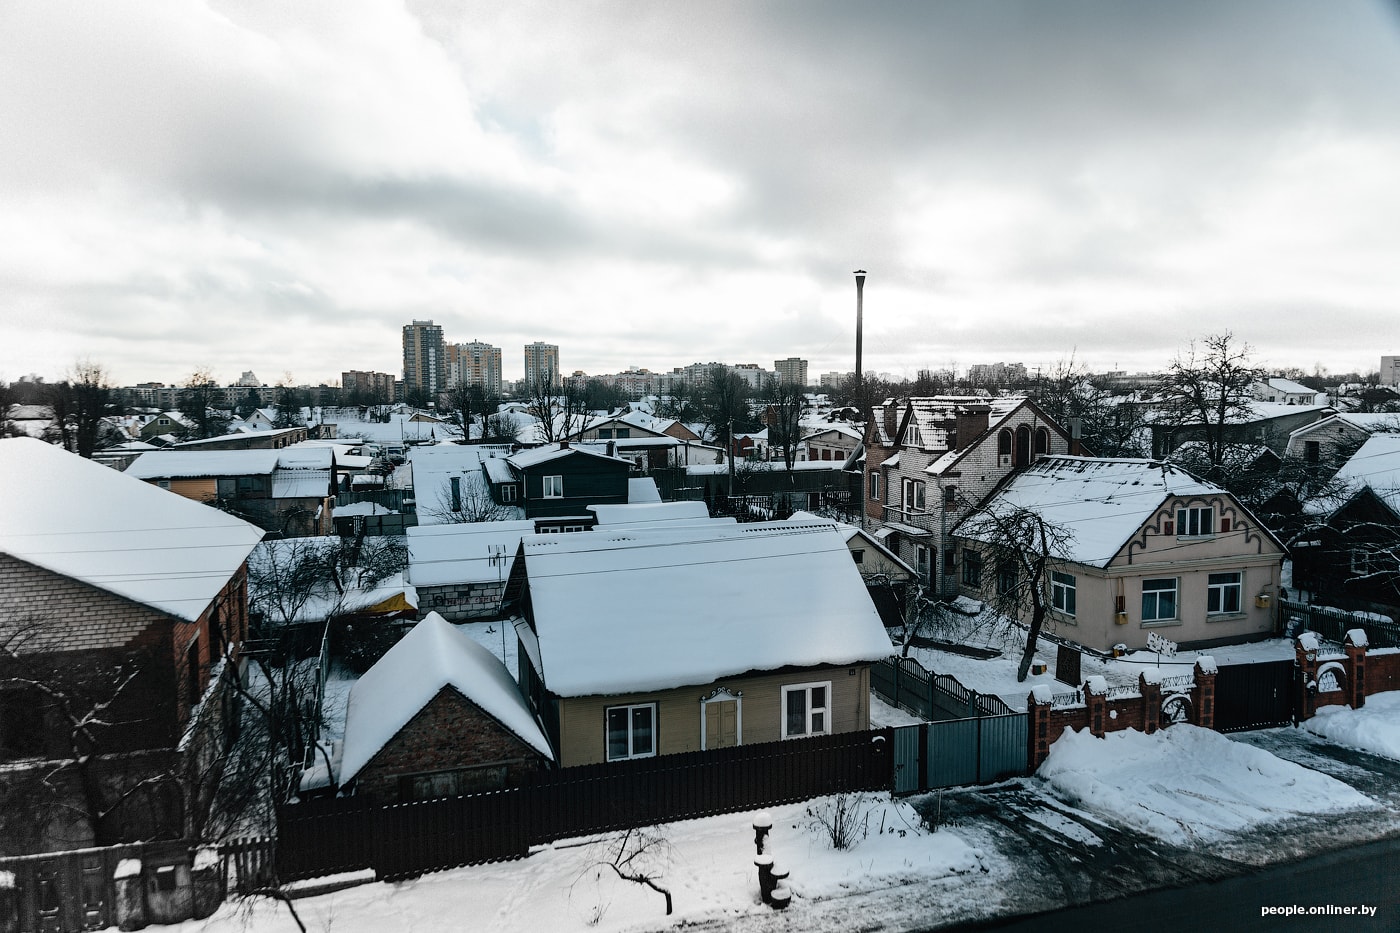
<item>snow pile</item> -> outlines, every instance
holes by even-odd
[[[1112,733],[1100,740],[1085,730],[1066,730],[1051,747],[1049,756],[1036,773],[1056,795],[1070,803],[1127,826],[1177,844],[1207,841],[1290,816],[1374,806],[1368,798],[1333,778],[1280,759],[1260,749],[1238,743],[1210,730],[1179,724],[1150,736],[1134,730]]]
[[[1325,706],[1318,709],[1315,717],[1302,724],[1307,730],[1332,742],[1360,749],[1391,759],[1400,759],[1400,690],[1369,696],[1363,708],[1354,710],[1344,706]]]

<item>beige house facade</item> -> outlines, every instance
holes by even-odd
[[[869,663],[891,655],[891,644],[844,538],[834,523],[781,521],[740,525],[705,520],[652,529],[631,525],[567,535],[525,536],[506,587],[505,607],[518,615],[519,683],[549,738],[559,766],[566,767],[864,730],[869,727]]]
[[[1054,562],[1043,585],[1051,610],[1045,624],[1055,633],[1093,649],[1106,651],[1121,643],[1130,649],[1145,648],[1152,633],[1189,649],[1256,640],[1273,635],[1285,548],[1231,493],[1167,464],[1153,461],[1062,457],[1046,459],[1016,477],[985,506],[1009,516],[1017,509],[1028,509],[1066,537],[1060,561]],[[970,522],[957,531],[960,592],[974,598],[990,598],[1002,584],[994,544],[969,531]],[[1029,606],[1023,607],[1022,620],[1029,618]]]

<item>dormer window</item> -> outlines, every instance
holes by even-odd
[[[906,431],[905,442],[906,446],[923,447],[923,441],[920,430],[916,422],[911,421]]]

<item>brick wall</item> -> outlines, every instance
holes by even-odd
[[[1372,652],[1367,653],[1366,688],[1367,695],[1396,690],[1400,690],[1400,652],[1385,651],[1384,653]]]
[[[355,795],[382,804],[399,803],[399,779],[406,775],[452,770],[483,765],[504,764],[507,772],[505,786],[513,786],[521,782],[525,773],[546,767],[546,761],[540,754],[451,687],[444,687],[355,776]]]
[[[498,617],[504,583],[493,582],[487,583],[467,583],[437,586],[417,586],[420,615],[435,610],[449,621],[456,622],[471,619],[490,619]]]
[[[1092,734],[1101,737],[1110,732],[1134,729],[1152,734],[1165,724],[1162,714],[1162,687],[1140,674],[1137,695],[1111,698],[1094,692],[1087,683],[1083,689],[1084,701],[1082,705],[1056,708],[1047,702],[1038,702],[1034,694],[1029,697],[1028,710],[1029,769],[1033,771],[1048,757],[1049,748],[1067,728],[1077,730],[1088,728]],[[1215,674],[1196,667],[1190,698],[1190,723],[1206,728],[1213,728]]]

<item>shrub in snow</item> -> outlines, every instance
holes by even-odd
[[[864,793],[843,793],[824,798],[807,808],[811,829],[828,840],[834,849],[843,850],[853,847],[869,835],[868,819],[872,803]]]

